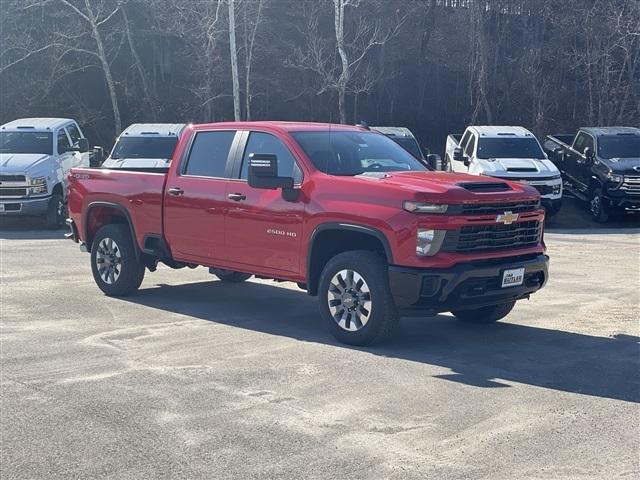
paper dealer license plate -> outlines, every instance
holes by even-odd
[[[525,267],[520,268],[505,270],[503,274],[502,283],[502,288],[504,288],[522,285],[524,280]]]

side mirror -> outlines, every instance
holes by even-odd
[[[85,153],[89,151],[89,144],[88,139],[84,138],[80,138],[78,141],[79,152],[81,153]]]
[[[99,146],[94,146],[90,154],[89,161],[90,167],[97,167],[101,166],[104,161],[104,149]]]
[[[440,155],[436,154],[428,154],[426,158],[427,165],[434,170],[438,171],[443,169],[442,168],[442,163]]]
[[[465,157],[463,151],[461,147],[457,147],[454,149],[453,156],[453,160],[456,161],[460,161],[460,162],[464,161]]]
[[[595,156],[594,151],[590,148],[592,147],[586,147],[584,151],[584,156],[587,161],[591,161],[593,160]]]
[[[254,153],[249,155],[248,183],[252,188],[265,189],[278,189],[289,190],[293,189],[294,181],[292,177],[278,177],[278,167],[277,156],[274,154],[260,154]]]

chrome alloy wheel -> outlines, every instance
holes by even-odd
[[[99,275],[104,282],[108,284],[112,284],[116,282],[120,275],[122,270],[122,261],[120,248],[112,238],[106,237],[99,242],[95,260]]]
[[[335,274],[330,283],[327,298],[330,313],[338,325],[343,329],[349,331],[358,331],[366,325],[371,315],[372,305],[370,290],[367,284],[360,274],[352,270],[344,269]]]

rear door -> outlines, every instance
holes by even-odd
[[[226,191],[230,176],[238,135],[237,130],[210,130],[195,132],[181,162],[177,167],[176,174],[168,177],[164,195],[164,232],[175,258],[196,263],[214,263],[227,257],[224,234],[227,201]]]
[[[304,205],[302,201],[285,201],[280,190],[254,189],[248,185],[248,158],[251,153],[275,154],[278,158],[278,175],[283,176],[292,176],[298,187],[303,182],[303,175],[295,156],[285,143],[274,134],[264,131],[245,132],[234,175],[235,179],[229,182],[227,193],[229,203],[226,230],[226,247],[230,259],[251,269],[256,266],[256,271],[271,272],[296,273],[300,271],[300,246]]]

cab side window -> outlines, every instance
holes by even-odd
[[[293,156],[289,150],[280,139],[271,134],[260,132],[251,132],[244,152],[240,179],[248,179],[248,175],[249,155],[254,153],[269,154],[273,154],[277,155],[278,161],[278,176],[292,176],[296,185],[302,183],[302,173]]]
[[[58,153],[63,153],[65,149],[70,148],[71,146],[66,132],[64,128],[62,128],[58,130],[57,139],[57,145]]]
[[[197,132],[192,144],[184,171],[184,175],[218,178],[226,178],[226,168],[230,150],[236,133],[235,131],[204,131],[206,132]]]
[[[465,155],[470,158],[472,157],[475,149],[476,139],[475,135],[472,135],[468,144],[465,150]]]
[[[462,138],[458,146],[464,150],[469,140],[471,133],[470,131],[467,131]]]
[[[574,145],[574,149],[583,155],[585,150],[588,146],[593,152],[595,147],[593,138],[589,135],[583,132],[580,132],[577,137]]]
[[[71,139],[71,141],[73,145],[77,145],[79,140],[82,137],[78,128],[75,124],[72,124],[67,126],[67,131]]]

